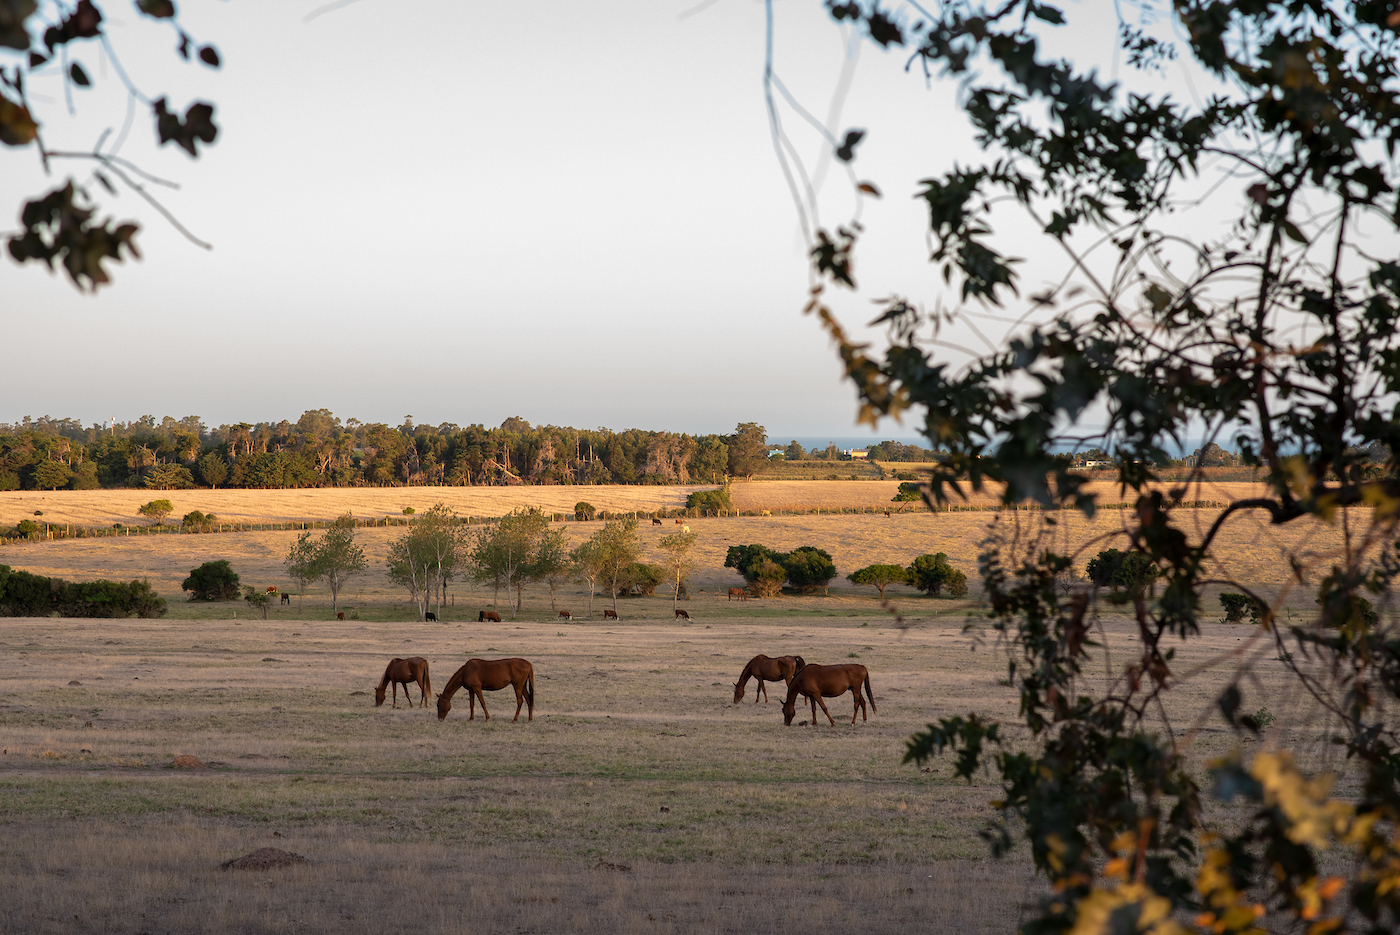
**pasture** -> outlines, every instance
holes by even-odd
[[[1006,660],[951,619],[896,628],[888,616],[747,618],[715,615],[692,623],[403,623],[282,621],[0,619],[0,782],[7,846],[0,855],[0,931],[440,931],[471,923],[482,931],[787,932],[1006,932],[1014,929],[1020,903],[1037,891],[1018,864],[989,862],[975,832],[989,816],[993,784],[956,782],[945,759],[924,772],[900,762],[906,737],[934,718],[973,711],[1014,720],[1016,694],[1002,684]],[[493,719],[468,721],[462,704],[440,722],[434,709],[374,707],[373,691],[388,657],[428,657],[436,688],[470,655],[528,657],[537,671],[535,722],[510,723],[510,690],[490,695]],[[778,682],[769,704],[733,703],[733,680],[754,652],[799,652],[812,662],[858,661],[870,669],[879,712],[851,727],[849,696],[829,702],[839,723],[783,727]],[[1177,659],[1183,669],[1249,643],[1250,627],[1215,625]],[[258,872],[219,871],[219,863],[271,845],[308,858],[296,867]],[[1210,707],[1214,685],[1199,676],[1167,699],[1184,725]],[[1196,735],[1198,756],[1217,756],[1234,745],[1234,737],[1214,730]],[[195,756],[202,768],[173,768],[176,756]],[[1110,640],[1127,623],[1106,621]],[[1287,700],[1268,698],[1283,719]],[[1275,685],[1266,661],[1261,683]]]
[[[178,584],[199,562],[226,557],[249,585],[289,587],[281,564],[295,532],[261,532],[27,542],[0,547],[0,563],[73,580],[145,577],[171,602],[171,616],[156,620],[0,619],[0,797],[7,847],[0,851],[0,932],[444,931],[581,932],[1008,932],[1040,889],[1021,861],[991,862],[977,834],[1000,790],[985,777],[958,783],[946,758],[924,771],[900,763],[906,739],[933,719],[972,712],[1016,722],[1017,696],[994,638],[977,626],[978,601],[937,600],[893,587],[889,607],[838,577],[828,594],[729,603],[725,592],[742,579],[721,565],[728,545],[758,542],[783,550],[811,543],[832,553],[841,576],[864,565],[942,551],[975,582],[976,557],[993,521],[1005,536],[1045,531],[1060,549],[1082,549],[1079,567],[1100,548],[1121,544],[1124,513],[1106,509],[1093,518],[1033,513],[810,514],[688,519],[699,540],[686,622],[672,619],[670,596],[619,599],[620,622],[585,616],[588,596],[569,584],[555,597],[576,619],[556,620],[545,587],[530,586],[520,618],[477,624],[491,592],[457,581],[441,623],[423,623],[384,575],[383,560],[400,527],[357,530],[372,567],[341,594],[351,619],[336,621],[320,588],[263,619],[244,603],[186,604]],[[1212,714],[1227,666],[1247,657],[1256,667],[1246,703],[1274,714],[1273,733],[1316,762],[1334,753],[1283,682],[1273,646],[1251,627],[1207,622],[1202,637],[1179,649],[1166,709],[1198,767],[1240,743]],[[514,723],[511,690],[487,695],[493,718],[468,722],[464,695],[441,723],[435,709],[374,707],[374,689],[390,657],[425,656],[438,692],[467,657],[524,657],[535,665],[535,721]],[[879,711],[852,727],[850,695],[828,702],[838,724],[782,726],[783,684],[769,684],[770,703],[733,702],[733,681],[758,652],[868,667]],[[1219,571],[1281,596],[1282,614],[1303,618],[1313,605],[1307,588],[1290,589],[1281,549],[1300,545],[1324,569],[1341,544],[1337,529],[1316,524],[1273,529],[1246,517],[1224,534]],[[226,510],[241,497],[247,522],[323,518],[345,511],[347,494],[427,507],[452,491],[420,488],[368,491],[175,491],[176,509]],[[546,494],[622,510],[630,497],[675,497],[679,488],[465,488],[459,511],[493,516]],[[735,487],[827,509],[855,506],[868,482],[767,482]],[[1126,664],[1127,620],[1105,616],[1098,631],[1106,649],[1085,690],[1097,691]],[[220,863],[268,845],[305,856],[298,866],[256,872],[220,871]],[[85,510],[145,492],[93,491]],[[314,494],[315,508],[299,512],[277,498]],[[674,525],[641,526],[648,550]],[[0,494],[0,506],[17,513],[16,500],[53,494]],[[599,524],[565,523],[574,543]],[[1190,519],[1204,529],[1219,509],[1198,509]],[[174,768],[177,756],[196,757],[200,768]]]

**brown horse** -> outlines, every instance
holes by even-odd
[[[736,588],[732,587],[728,589],[728,600],[732,600],[737,597],[745,601],[747,600],[747,592],[745,588]]]
[[[517,710],[512,721],[517,721],[522,706],[528,704],[528,720],[533,721],[534,692],[532,664],[523,658],[511,658],[496,660],[472,658],[453,674],[437,701],[439,720],[445,719],[451,708],[451,698],[459,688],[466,687],[469,693],[469,720],[473,720],[475,703],[480,701],[485,719],[489,720],[483,692],[500,690],[508,686],[514,687],[517,700]]]
[[[855,723],[856,714],[860,713],[864,719],[868,720],[861,692],[862,685],[869,699],[871,711],[877,711],[868,673],[865,667],[857,664],[828,665],[808,665],[792,679],[783,708],[785,725],[791,725],[795,712],[795,700],[800,695],[807,699],[811,707],[811,724],[816,726],[816,710],[818,703],[833,727],[835,723],[822,697],[838,697],[849,691],[853,694],[855,701],[851,724]]]
[[[781,680],[790,685],[795,675],[803,670],[806,665],[805,660],[800,656],[789,655],[773,658],[760,653],[749,661],[735,684],[734,703],[738,704],[744,696],[746,684],[751,677],[756,679],[755,703],[758,703],[760,693],[766,703],[768,699],[764,682]]]
[[[415,682],[421,690],[421,706],[427,708],[426,697],[432,692],[430,682],[428,661],[421,657],[411,657],[407,659],[397,658],[390,661],[375,691],[375,706],[382,706],[386,693],[386,687],[392,684],[393,698],[392,707],[397,708],[397,689],[400,684],[404,685],[406,698],[409,707],[413,707],[408,687]]]
[[[478,622],[482,622],[490,620],[498,623],[501,622],[501,618],[497,612],[483,610],[479,612]]]

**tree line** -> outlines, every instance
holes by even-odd
[[[198,417],[143,417],[133,422],[83,427],[77,420],[45,417],[0,426],[0,490],[130,488],[167,489],[197,487],[273,488],[450,485],[673,484],[718,483],[731,476],[752,476],[768,467],[766,428],[756,423],[738,423],[733,433],[703,435],[636,429],[619,431],[533,425],[515,416],[498,426],[415,425],[410,415],[399,426],[339,419],[327,409],[308,410],[296,421],[241,423],[208,429]]]

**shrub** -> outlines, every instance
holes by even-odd
[[[735,510],[730,494],[729,484],[714,490],[695,491],[688,495],[685,503],[686,509],[695,509],[703,511],[731,511]]]
[[[1145,554],[1138,552],[1123,552],[1117,549],[1108,549],[1102,551],[1086,565],[1086,573],[1089,579],[1099,586],[1136,593],[1148,585],[1160,574]]]
[[[751,568],[753,576],[749,581],[747,588],[750,596],[764,598],[777,596],[780,592],[787,573],[783,566],[769,558],[760,558]]]
[[[230,562],[226,560],[208,561],[192,571],[182,583],[182,589],[191,592],[190,601],[219,601],[236,600],[240,597],[239,588],[239,576],[232,570]]]
[[[900,483],[898,493],[892,498],[890,502],[920,501],[922,498],[919,482],[906,482]]]
[[[1267,609],[1265,604],[1257,599],[1247,595],[1229,592],[1220,594],[1220,600],[1225,613],[1225,622],[1241,622],[1247,614],[1252,622],[1258,623]]]
[[[619,596],[641,595],[648,596],[653,595],[657,587],[666,577],[665,569],[659,566],[638,562],[633,562],[627,567],[618,592]]]
[[[164,599],[157,595],[145,581],[117,582],[106,580],[76,583],[70,583],[0,566],[0,616],[46,616],[55,611],[67,617],[111,618],[136,616],[145,617],[163,617],[167,609]]]
[[[263,591],[257,589],[251,586],[244,586],[244,599],[253,609],[260,609],[263,619],[268,619],[268,610],[271,600],[271,595]]]
[[[579,501],[574,506],[575,519],[579,521],[592,520],[596,514],[596,509],[592,504],[585,501]]]
[[[213,514],[206,514],[199,510],[195,510],[185,514],[182,520],[182,526],[187,527],[204,527],[208,526],[216,521],[216,516]]]
[[[804,593],[811,593],[826,586],[836,574],[836,569],[830,554],[823,550],[808,546],[792,550],[781,564],[785,571],[787,579],[795,588]]]
[[[20,521],[15,528],[18,533],[23,536],[28,537],[32,536],[37,533],[39,529],[39,525],[32,520],[25,519]]]
[[[966,596],[968,589],[966,575],[949,564],[945,552],[934,554],[927,554],[917,557],[906,570],[908,582],[933,597],[941,596],[945,591],[951,597],[958,598]]]
[[[402,514],[408,516],[414,515],[416,511],[414,507],[409,506],[402,509]]]
[[[919,476],[915,473],[906,471],[901,471],[894,474],[894,479],[902,481],[917,481]],[[903,488],[904,484],[900,486]]]
[[[760,563],[767,560],[780,567],[785,556],[783,554],[758,544],[744,546],[732,546],[727,549],[724,567],[736,569],[751,585],[758,580]],[[778,578],[781,585],[782,578]]]

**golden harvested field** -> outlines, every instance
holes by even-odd
[[[713,615],[692,624],[507,622],[500,624],[286,621],[0,619],[0,791],[7,844],[0,852],[0,931],[45,933],[321,931],[360,932],[1010,932],[1024,903],[1041,892],[1020,861],[992,863],[976,835],[997,788],[984,777],[969,785],[955,780],[945,759],[922,771],[900,763],[905,738],[934,718],[971,711],[1015,720],[1015,691],[1001,685],[1005,660],[948,620],[899,629],[867,603],[866,614],[798,614],[782,619]],[[536,717],[513,724],[507,692],[491,695],[492,720],[467,721],[462,703],[442,722],[432,710],[372,706],[372,688],[388,657],[412,653],[431,659],[436,689],[467,656],[526,656],[536,667]],[[799,651],[812,662],[858,660],[869,667],[879,711],[852,727],[849,698],[831,703],[838,724],[783,726],[777,704],[733,703],[731,683],[748,657]],[[1307,744],[1309,727],[1292,722],[1275,661],[1265,656],[1248,700],[1277,712],[1284,741]],[[1211,624],[1175,661],[1178,672],[1250,645],[1251,628]],[[1168,693],[1169,712],[1184,727],[1209,710],[1220,683],[1208,671]],[[269,845],[302,855],[307,862],[284,870],[220,871],[220,863]],[[1211,728],[1188,741],[1200,761],[1230,750],[1234,736]],[[1110,646],[1127,636],[1127,621],[1109,619],[1103,629]],[[173,768],[176,756],[196,757],[199,768]]]
[[[349,512],[362,519],[401,517],[405,506],[420,512],[441,501],[462,516],[498,517],[518,507],[539,507],[550,513],[570,513],[575,503],[585,500],[602,510],[622,512],[682,509],[688,494],[712,486],[599,486],[444,487],[257,489],[151,491],[132,489],[77,491],[0,491],[0,527],[10,527],[27,518],[49,523],[109,528],[114,523],[142,525],[137,507],[156,497],[172,500],[174,519],[196,509],[230,523],[274,523],[329,520]],[[898,490],[899,481],[811,481],[759,480],[735,483],[730,489],[737,510],[885,509],[901,507],[890,502]],[[1229,501],[1255,495],[1261,488],[1255,484],[1207,482],[1192,488],[1187,499]],[[1091,485],[1105,503],[1121,502],[1122,496],[1112,482],[1095,481]],[[993,493],[969,497],[968,504],[987,508],[997,503]],[[904,503],[904,510],[919,509],[918,503]]]

